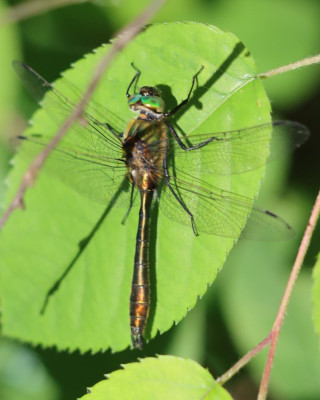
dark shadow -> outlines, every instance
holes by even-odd
[[[166,108],[166,110],[170,110],[175,108],[178,104],[177,100],[173,94],[170,86],[162,84],[157,84],[156,87],[158,90],[161,97],[165,102]]]
[[[157,287],[156,264],[156,260],[157,258],[156,253],[157,233],[157,229],[159,209],[159,203],[154,197],[152,205],[151,217],[150,234],[149,260],[150,280],[150,306],[149,315],[145,332],[145,336],[149,341],[151,337],[151,331],[153,324],[156,311],[157,303]]]
[[[241,54],[245,49],[243,43],[239,42],[235,46],[231,53],[223,62],[217,69],[209,79],[202,85],[197,87],[194,91],[192,96],[190,100],[177,114],[179,119],[184,113],[188,112],[189,108],[193,106],[200,108],[201,104],[200,100],[205,93],[224,75],[230,66]],[[191,78],[190,80],[190,86],[191,84]]]
[[[184,136],[186,135],[179,126],[177,122],[181,116],[187,112],[190,108],[194,106],[199,109],[203,108],[202,104],[201,99],[204,94],[224,75],[230,66],[241,54],[245,50],[244,43],[238,42],[230,54],[222,63],[208,80],[202,85],[195,88],[189,102],[180,109],[177,114],[172,117],[171,121],[176,129]],[[171,104],[171,99],[172,95],[170,92],[168,99],[168,109],[171,110],[177,105],[177,102]],[[167,90],[165,85],[156,85],[160,88],[164,88],[164,93],[165,95]],[[190,87],[191,85],[192,77],[190,77]],[[188,90],[190,88],[186,88],[186,95]],[[167,98],[164,96],[165,100]]]
[[[110,201],[108,205],[99,219],[96,223],[91,231],[88,236],[83,239],[79,242],[79,248],[76,254],[69,264],[65,270],[53,285],[49,289],[46,296],[42,307],[39,314],[43,315],[47,307],[51,297],[56,293],[64,279],[65,279],[70,272],[73,267],[93,238],[95,234],[98,230],[106,217],[109,213],[115,204],[120,194],[128,189],[129,183],[125,177],[122,183]]]

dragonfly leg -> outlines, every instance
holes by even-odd
[[[201,67],[197,73],[192,77],[192,82],[191,87],[188,94],[187,98],[185,99],[172,110],[164,114],[165,117],[168,117],[173,115],[181,108],[186,104],[187,104],[191,96],[194,86],[196,79],[199,74],[204,68],[204,66],[201,66]]]
[[[203,147],[214,140],[222,140],[224,139],[220,139],[213,137],[212,137],[194,146],[188,147],[182,142],[179,136],[171,124],[167,121],[165,121],[166,124],[173,136],[178,143],[181,148],[186,151],[190,151],[199,149],[199,148]]]
[[[119,133],[114,130],[111,125],[107,123],[100,122],[96,121],[98,122],[94,122],[94,124],[99,126],[103,126],[108,129],[110,133],[111,133],[118,139],[122,142],[123,133]]]
[[[136,72],[129,85],[127,89],[126,96],[128,99],[131,96],[129,92],[131,88],[134,83],[138,78],[141,73],[139,69],[135,67],[134,63],[132,61],[131,65],[132,67]]]
[[[164,160],[164,168],[165,182],[167,186],[177,201],[190,217],[191,221],[192,230],[193,230],[195,236],[199,236],[196,226],[193,215],[181,198],[178,195],[173,188],[170,182],[170,176],[167,164],[167,159],[165,155]]]

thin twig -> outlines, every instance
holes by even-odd
[[[272,76],[278,75],[285,72],[292,71],[294,70],[302,67],[320,63],[320,54],[317,55],[312,57],[309,57],[290,64],[277,68],[271,70],[267,72],[258,74],[258,77],[262,79],[268,78]]]
[[[15,22],[18,22],[31,17],[44,13],[53,9],[71,5],[76,4],[88,2],[90,0],[35,0],[33,1],[26,1],[10,8],[4,11],[0,17],[0,26]]]
[[[306,253],[318,218],[320,213],[320,191],[319,191],[307,226],[298,251],[296,259],[294,264],[282,299],[277,316],[274,323],[271,333],[271,342],[268,356],[259,390],[258,400],[265,400],[267,395],[267,390],[276,348],[281,328],[292,291],[302,265]]]
[[[47,146],[33,161],[23,176],[21,184],[12,202],[0,221],[0,231],[4,224],[15,209],[23,205],[23,196],[28,187],[33,185],[39,172],[50,153],[63,137],[67,131],[71,126],[81,115],[87,102],[89,101],[101,77],[115,56],[120,51],[139,33],[141,29],[167,0],[155,0],[142,14],[118,33],[118,36],[111,49],[102,60],[94,72],[92,80],[82,98],[80,102],[75,107],[73,111],[65,121],[58,131],[56,135]]]
[[[304,235],[294,264],[279,309],[278,313],[273,326],[268,336],[255,347],[251,350],[226,372],[216,380],[215,384],[218,383],[222,385],[232,377],[266,346],[271,343],[267,361],[263,377],[261,383],[258,400],[265,400],[266,396],[268,383],[277,342],[284,317],[292,291],[311,239],[313,231],[320,213],[320,190],[316,200]],[[211,392],[212,388],[209,389]]]
[[[268,336],[255,347],[251,350],[243,357],[236,363],[226,372],[218,378],[217,377],[216,382],[222,384],[222,385],[226,382],[237,373],[238,373],[241,368],[242,368],[254,357],[264,348],[270,343],[271,339],[270,333]]]

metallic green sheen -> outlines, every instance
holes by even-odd
[[[138,94],[131,96],[128,101],[128,104],[129,106],[134,104],[141,100],[141,99],[143,96],[139,94]]]
[[[131,106],[135,105],[137,103],[141,102],[143,106],[156,110],[158,112],[163,112],[165,106],[163,101],[160,97],[154,96],[144,96],[140,94],[136,94],[132,96],[131,96],[128,101],[128,105]]]
[[[160,112],[163,111],[164,107],[164,104],[161,98],[160,97],[146,96],[142,96],[141,99],[142,104],[148,107],[155,109]]]
[[[157,108],[161,106],[161,102],[159,98],[157,97],[147,96],[143,96],[142,98],[141,96],[141,101],[144,106],[152,107],[153,108]]]

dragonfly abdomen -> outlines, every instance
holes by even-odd
[[[150,302],[150,290],[149,267],[149,248],[150,226],[150,212],[152,199],[154,191],[152,190],[140,190],[141,204],[139,215],[139,223],[136,240],[136,248],[130,300],[130,318],[131,336],[134,347],[142,349],[143,345],[143,336],[149,312]]]

